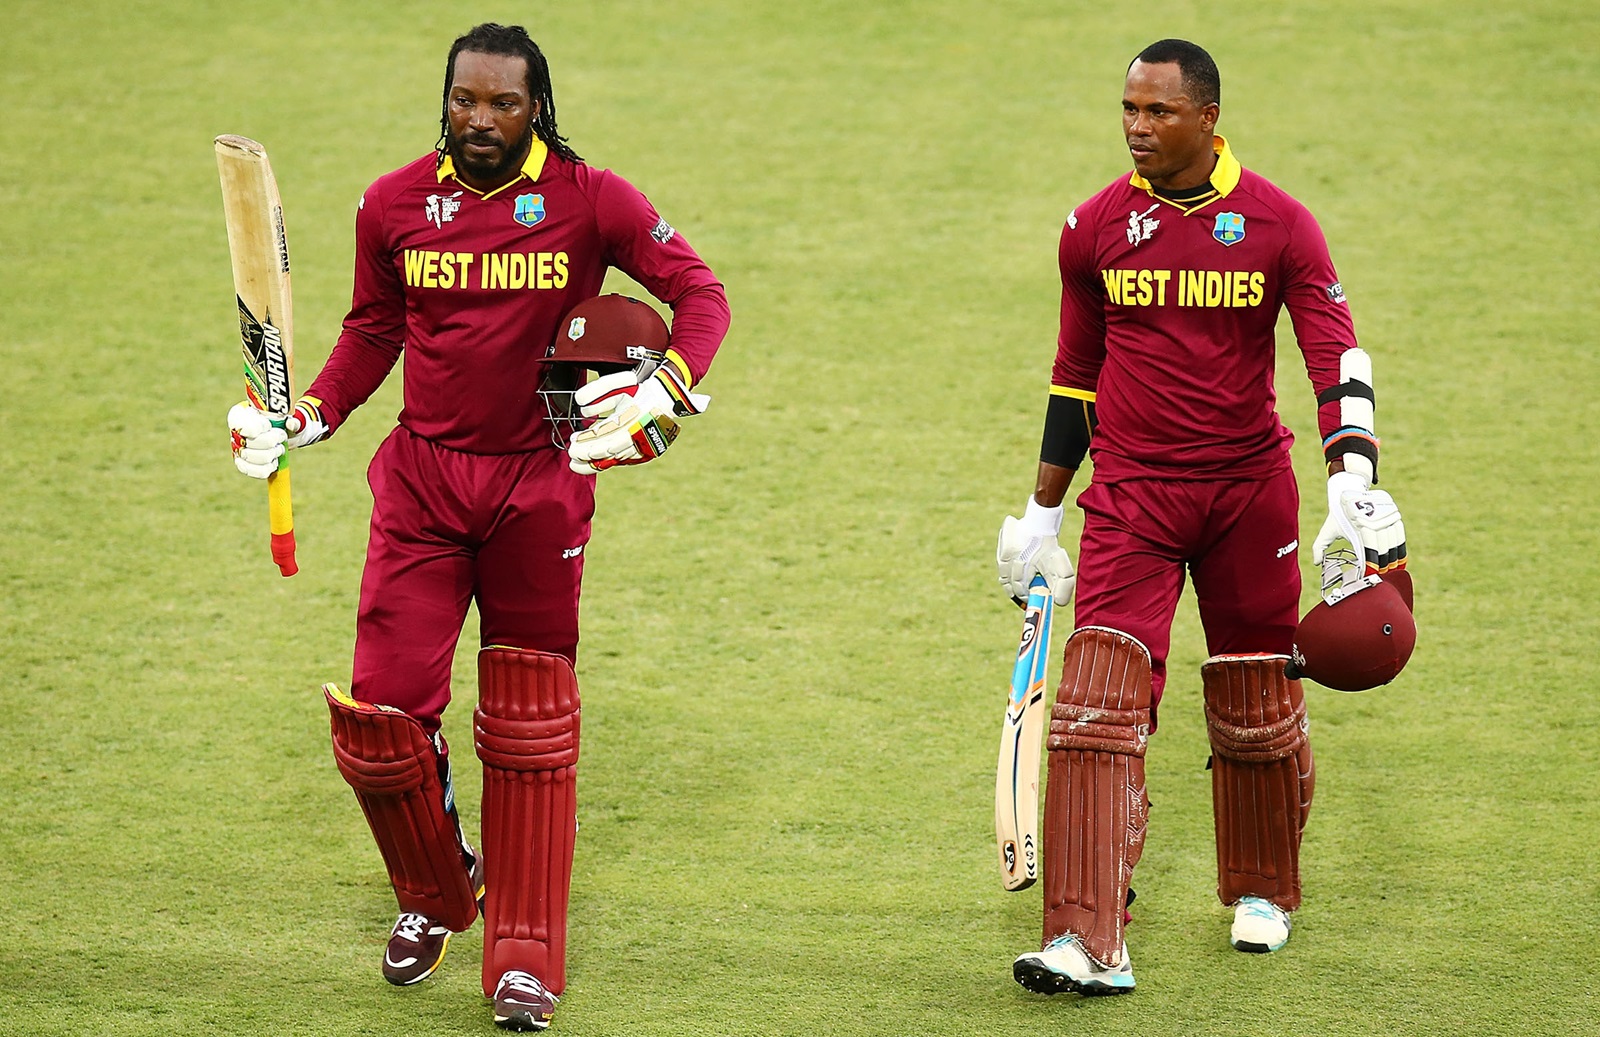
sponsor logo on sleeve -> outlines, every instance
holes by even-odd
[[[675,236],[675,229],[662,217],[649,233],[659,243],[665,245]]]
[[[1245,219],[1242,214],[1230,212],[1224,212],[1217,215],[1212,234],[1214,239],[1226,246],[1231,246],[1243,240],[1246,234],[1245,227]]]
[[[513,218],[520,225],[531,228],[544,220],[546,215],[543,195],[530,193],[515,196]]]
[[[1075,209],[1069,212],[1066,222],[1069,229],[1075,229],[1077,225],[1077,217],[1076,217]]]
[[[1342,303],[1346,303],[1347,299],[1343,288],[1341,282],[1335,282],[1325,288],[1331,302],[1337,304]]]

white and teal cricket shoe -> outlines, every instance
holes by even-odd
[[[1237,903],[1230,935],[1230,943],[1237,950],[1250,953],[1266,953],[1276,951],[1285,945],[1290,935],[1291,923],[1288,913],[1276,905],[1259,897],[1245,896]]]
[[[1013,973],[1017,982],[1030,991],[1045,994],[1072,992],[1087,996],[1117,995],[1132,992],[1136,985],[1126,944],[1121,948],[1120,963],[1116,968],[1103,966],[1087,954],[1078,938],[1071,933],[1053,939],[1043,950],[1022,954],[1014,962]]]

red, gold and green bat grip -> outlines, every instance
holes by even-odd
[[[269,520],[271,535],[271,554],[283,577],[293,576],[298,570],[295,551],[288,457],[286,453],[279,461],[279,468],[268,477]]]

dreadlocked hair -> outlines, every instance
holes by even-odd
[[[532,125],[533,131],[551,151],[570,162],[580,162],[581,158],[557,130],[550,74],[544,55],[522,26],[482,23],[456,39],[449,52],[444,79],[439,142],[434,146],[440,163],[444,161],[449,137],[449,98],[457,56],[463,51],[524,58],[527,73],[527,86],[530,97],[538,105],[538,114]]]

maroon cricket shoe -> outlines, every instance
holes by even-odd
[[[398,917],[386,947],[382,970],[385,979],[396,986],[407,986],[420,982],[433,974],[442,962],[452,932],[446,928],[436,924],[424,915],[411,912],[403,912]],[[481,912],[484,902],[483,860],[481,855],[475,854],[470,878]]]
[[[398,986],[408,986],[429,978],[442,962],[451,934],[447,928],[435,924],[425,916],[417,913],[406,912],[399,915],[387,944],[382,971],[386,981]]]
[[[558,997],[547,990],[539,979],[524,971],[510,970],[503,974],[497,984],[493,999],[495,1024],[504,1029],[516,1031],[537,1031],[546,1029],[549,1025],[558,1002]]]

